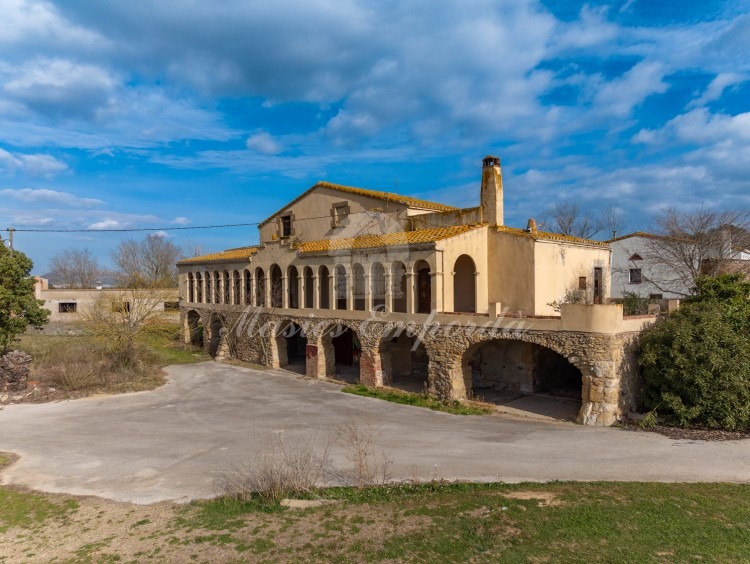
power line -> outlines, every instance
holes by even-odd
[[[15,232],[38,233],[96,233],[119,232],[152,232],[165,231],[188,230],[198,230],[258,226],[265,222],[254,222],[250,223],[246,223],[200,226],[177,226],[146,228],[113,228],[93,229],[89,228],[73,229],[52,229],[30,228],[5,228],[0,230],[10,233]],[[323,216],[300,218],[294,218],[295,222],[320,219],[330,219],[330,215]],[[371,214],[374,210],[348,213],[348,216],[363,214]]]

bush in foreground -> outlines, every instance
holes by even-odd
[[[637,357],[643,373],[642,403],[646,410],[655,410],[669,421],[684,426],[699,426],[733,431],[750,429],[750,283],[744,281],[741,275],[726,275],[715,278],[702,278],[697,281],[697,294],[676,312],[644,332]]]

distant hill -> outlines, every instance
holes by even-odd
[[[101,274],[97,281],[100,286],[107,287],[114,287],[117,283],[117,271],[104,270]],[[59,286],[63,283],[58,275],[53,271],[41,275],[41,277],[47,279],[49,282],[50,287]]]

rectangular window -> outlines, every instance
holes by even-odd
[[[586,290],[587,288],[587,277],[583,276],[579,278],[579,290]]]
[[[332,219],[331,224],[332,227],[336,227],[341,226],[348,216],[350,212],[349,204],[346,201],[341,203],[337,203],[332,206],[331,215]]]
[[[629,271],[629,283],[634,284],[642,284],[642,273],[640,268],[631,268]]]
[[[663,294],[659,293],[649,294],[649,299],[654,300],[662,300],[663,298]]]
[[[77,313],[77,302],[60,302],[59,305],[59,310],[58,308],[59,313]]]
[[[112,301],[112,312],[117,313],[123,313],[127,314],[131,312],[130,302],[124,301]]]
[[[286,215],[281,217],[281,237],[290,237],[292,234],[292,215]]]

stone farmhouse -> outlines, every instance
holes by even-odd
[[[621,305],[608,305],[611,261],[608,244],[538,231],[532,219],[524,230],[503,224],[503,185],[499,158],[488,156],[482,162],[479,207],[459,208],[390,193],[319,182],[259,224],[259,244],[179,261],[180,311],[185,341],[201,344],[215,357],[232,357],[254,363],[296,370],[312,378],[337,378],[374,386],[390,386],[425,392],[442,399],[461,400],[474,397],[497,402],[524,394],[545,394],[580,399],[579,423],[609,426],[633,406],[635,378],[631,352],[633,337],[654,318],[623,318]]]

